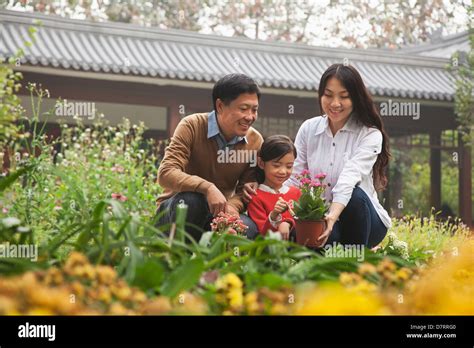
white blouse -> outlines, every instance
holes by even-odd
[[[340,129],[334,137],[330,129],[327,116],[323,115],[306,120],[301,126],[296,136],[295,145],[297,149],[297,157],[294,164],[292,177],[284,183],[290,186],[297,186],[298,182],[295,176],[307,168],[313,176],[319,173],[327,173],[325,180],[328,186],[325,192],[326,202],[336,202],[347,206],[354,188],[358,185],[367,194],[380,218],[388,229],[391,225],[391,220],[388,213],[379,202],[373,181],[373,166],[382,148],[382,134],[378,129],[366,127],[351,115],[342,129]]]

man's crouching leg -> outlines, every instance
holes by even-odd
[[[161,203],[159,208],[156,214],[162,214],[155,227],[159,228],[165,224],[170,224],[175,221],[176,213],[176,206],[182,201],[188,206],[186,220],[186,232],[188,233],[198,242],[205,231],[209,230],[211,221],[213,217],[209,210],[207,200],[203,194],[195,192],[180,192]]]

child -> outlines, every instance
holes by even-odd
[[[257,179],[259,185],[257,189],[257,194],[253,197],[248,206],[248,213],[250,217],[256,224],[260,234],[265,235],[268,230],[277,231],[282,234],[282,239],[288,240],[291,230],[294,226],[294,219],[290,213],[292,200],[298,200],[301,194],[300,189],[284,185],[285,181],[291,176],[293,164],[297,155],[295,146],[289,137],[282,135],[274,135],[265,139],[258,156]]]

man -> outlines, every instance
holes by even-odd
[[[244,74],[230,74],[219,80],[214,86],[212,95],[214,111],[187,116],[180,121],[166,150],[158,171],[158,182],[164,189],[164,193],[158,197],[158,214],[163,214],[159,220],[157,226],[175,221],[176,206],[181,200],[188,205],[186,230],[196,241],[200,239],[202,232],[210,229],[210,221],[221,212],[240,216],[244,224],[248,226],[247,236],[254,239],[258,234],[256,225],[248,216],[241,214],[244,210],[244,204],[241,197],[242,188],[245,183],[256,181],[255,175],[256,155],[263,141],[262,136],[251,126],[257,118],[260,95],[260,90],[254,80]]]

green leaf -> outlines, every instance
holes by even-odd
[[[160,290],[161,294],[170,297],[174,297],[182,291],[188,290],[196,284],[199,280],[201,275],[204,270],[204,262],[200,257],[195,259],[191,260],[174,270],[168,278],[163,285]]]
[[[33,167],[34,166],[29,166],[22,168],[11,174],[1,179],[0,180],[0,192],[2,192],[11,185],[22,175],[30,171]]]
[[[164,269],[162,265],[156,261],[152,260],[148,260],[142,264],[138,265],[136,269],[135,276],[131,284],[138,287],[144,291],[156,288],[161,285],[164,277]]]

